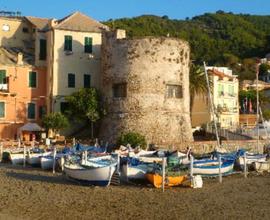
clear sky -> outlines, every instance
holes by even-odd
[[[187,17],[191,17],[202,14],[206,12],[214,12],[218,10],[223,10],[227,12],[240,13],[245,13],[261,15],[270,15],[270,0],[42,0],[0,0],[0,10],[13,11],[21,11],[24,16],[32,16],[53,18],[61,18],[75,11],[80,11],[98,20],[103,21],[112,18],[132,17],[147,14],[159,15],[160,16],[167,15],[171,18],[179,19],[183,19]]]

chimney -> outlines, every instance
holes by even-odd
[[[49,26],[52,28],[57,25],[57,20],[55,19],[51,19],[49,22]]]
[[[125,39],[126,37],[126,30],[120,29],[116,29],[115,34],[116,35],[115,38],[118,39]]]
[[[20,51],[17,55],[17,64],[19,65],[23,65],[23,55]]]

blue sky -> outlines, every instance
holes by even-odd
[[[113,18],[132,17],[147,14],[161,15],[159,16],[167,15],[171,18],[179,19],[183,19],[187,17],[192,17],[196,15],[200,15],[206,12],[214,12],[218,10],[230,11],[234,13],[245,13],[263,15],[270,15],[270,0],[42,0],[44,1],[36,0],[0,0],[0,10],[15,11],[21,11],[23,15],[27,15],[52,18],[61,18],[75,11],[80,11],[98,20],[104,21]]]

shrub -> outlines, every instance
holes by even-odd
[[[146,141],[144,136],[138,133],[132,132],[129,132],[121,134],[117,141],[117,144],[120,145],[125,145],[130,144],[132,148],[139,146],[143,149],[147,148],[146,147]]]

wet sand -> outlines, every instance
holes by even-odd
[[[203,188],[199,189],[182,188],[180,187],[167,189],[164,194],[160,189],[154,189],[149,185],[144,187],[127,185],[123,186],[111,186],[106,188],[83,186],[68,180],[60,173],[54,175],[50,172],[45,172],[38,169],[25,169],[2,164],[0,167],[0,219],[222,219],[270,219],[270,175],[251,175],[245,180],[242,175],[234,175],[229,177],[223,178],[223,183],[219,184],[217,179],[213,179],[205,180]]]

